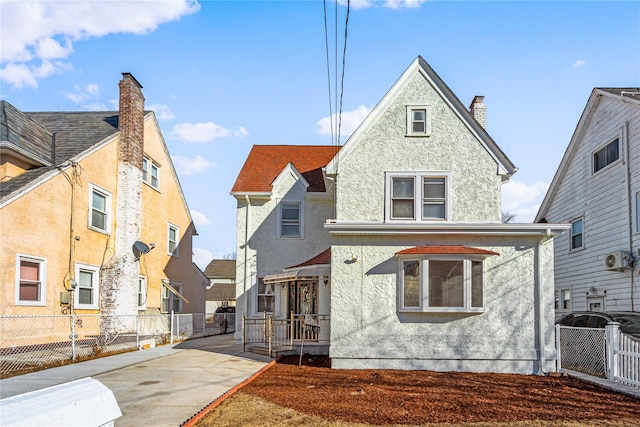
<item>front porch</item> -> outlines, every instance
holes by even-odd
[[[310,314],[304,315],[291,312],[289,318],[277,318],[265,313],[262,318],[250,318],[243,317],[242,328],[242,341],[244,350],[273,357],[306,353],[317,355],[328,355],[330,342],[330,315]]]

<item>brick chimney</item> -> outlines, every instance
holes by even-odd
[[[126,332],[136,329],[131,315],[137,314],[137,299],[139,266],[132,251],[132,246],[140,238],[142,217],[142,164],[144,153],[144,98],[141,91],[142,85],[129,73],[123,73],[123,78],[119,83],[120,93],[119,117],[118,121],[120,133],[118,141],[117,189],[115,195],[115,225],[111,236],[114,246],[114,255],[104,264],[101,274],[100,301],[100,310],[102,314],[118,316],[126,315],[128,320],[118,319],[112,316],[106,317],[101,321],[101,329],[107,332],[119,331]]]
[[[469,108],[470,112],[473,117],[482,127],[486,129],[486,106],[483,102],[485,96],[475,96]]]
[[[119,161],[124,161],[142,169],[144,134],[143,136],[144,120],[144,97],[141,90],[143,88],[131,73],[122,73],[123,77],[119,84],[120,91],[119,100],[119,129],[121,132],[119,150]]]

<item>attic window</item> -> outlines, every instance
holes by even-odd
[[[143,181],[151,186],[156,189],[159,189],[159,183],[160,167],[154,162],[150,159],[144,156],[143,161]]]
[[[593,154],[593,172],[596,173],[597,172],[619,159],[619,138],[616,138],[605,146],[600,149]]]
[[[407,106],[407,123],[406,136],[429,136],[431,133],[431,107],[427,106]]]

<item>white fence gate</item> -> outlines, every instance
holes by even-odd
[[[640,387],[640,340],[634,338],[621,332],[618,323],[611,323],[604,328],[593,328],[572,327],[556,325],[557,370],[566,369],[584,373],[590,375],[604,378],[631,386]]]

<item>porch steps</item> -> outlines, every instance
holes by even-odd
[[[286,346],[278,347],[272,347],[270,355],[268,346],[259,344],[246,345],[246,351],[271,357],[276,358],[280,356],[297,355],[298,353],[297,351]]]

